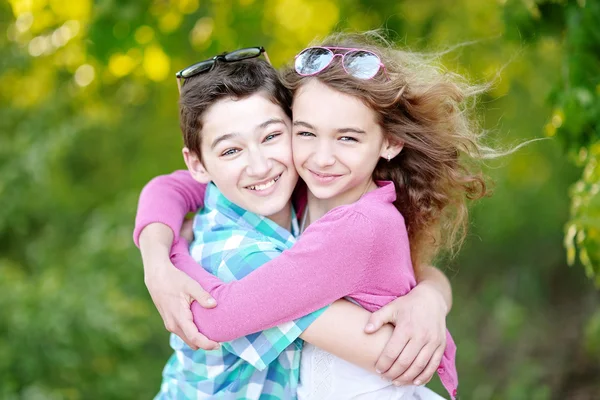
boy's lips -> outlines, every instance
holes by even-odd
[[[281,177],[282,173],[281,173],[273,178],[256,183],[255,184],[246,186],[246,188],[252,191],[257,192],[264,192],[275,185],[275,184]]]

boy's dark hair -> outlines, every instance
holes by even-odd
[[[236,62],[217,62],[213,70],[190,78],[185,81],[181,91],[179,102],[180,118],[180,126],[183,136],[185,146],[193,153],[201,159],[201,132],[203,124],[202,117],[209,107],[219,100],[225,98],[243,99],[257,93],[262,92],[275,104],[279,105],[291,119],[291,106],[292,96],[290,91],[281,83],[277,71],[267,62],[261,59],[250,59]]]

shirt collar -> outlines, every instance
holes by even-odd
[[[232,220],[237,224],[248,229],[256,230],[265,235],[284,242],[290,240],[294,241],[299,233],[299,227],[294,208],[292,206],[291,225],[290,229],[286,229],[280,226],[271,220],[265,217],[249,211],[233,203],[222,194],[213,182],[208,184],[205,196],[204,208],[208,211],[215,210]]]

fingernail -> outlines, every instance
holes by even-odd
[[[375,326],[371,323],[370,323],[366,325],[365,329],[368,331],[374,330],[375,328]]]
[[[378,369],[375,370],[377,374],[381,374],[382,372]]]
[[[213,305],[217,302],[212,298],[210,298],[206,300],[206,303],[209,305]]]
[[[418,380],[418,379],[414,381],[414,385],[419,386],[422,384],[421,380]]]

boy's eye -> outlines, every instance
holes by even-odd
[[[352,142],[358,142],[358,140],[352,137],[346,136],[344,136],[340,138],[341,141]]]
[[[223,152],[222,152],[221,156],[226,156],[235,154],[239,152],[240,150],[235,148],[232,148],[228,149]]]
[[[281,133],[274,133],[267,135],[264,140],[264,141],[268,141],[272,140],[281,135]]]
[[[301,131],[296,134],[299,136],[310,137],[314,137],[315,135],[313,133],[304,131]]]

